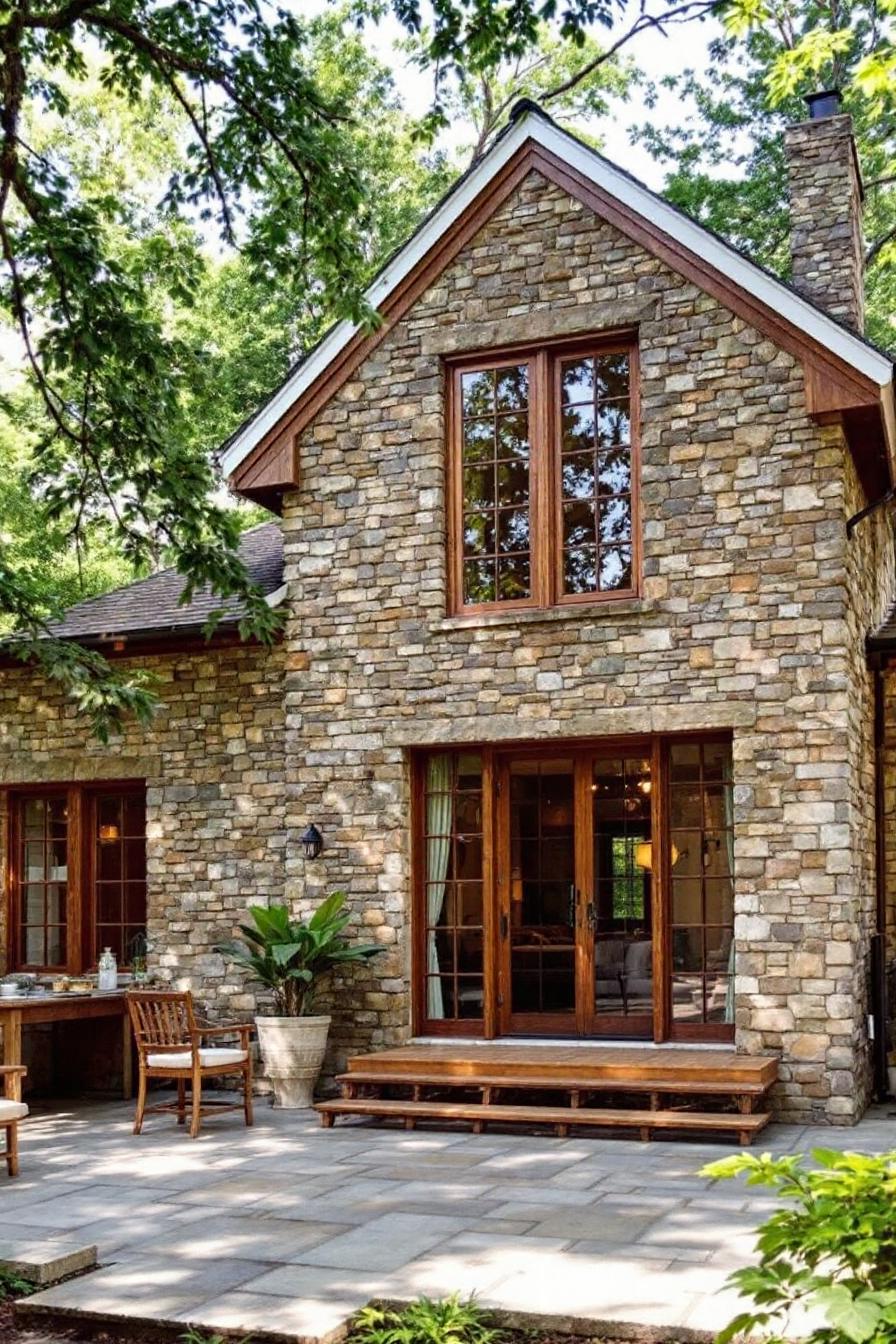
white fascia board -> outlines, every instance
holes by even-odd
[[[891,383],[894,369],[890,360],[798,296],[794,292],[580,142],[549,121],[531,113],[520,118],[367,289],[365,299],[376,310],[436,244],[488,184],[528,140],[537,143],[703,260],[864,376],[881,386]],[[298,399],[313,384],[358,332],[357,325],[343,320],[283,384],[254,419],[234,439],[221,458],[224,475],[229,476]]]

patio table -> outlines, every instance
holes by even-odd
[[[22,1064],[22,1025],[91,1020],[99,1018],[118,1017],[121,1021],[123,1097],[127,1100],[133,1096],[131,1030],[124,990],[78,994],[31,994],[13,998],[0,998],[0,1025],[3,1037],[2,1063],[7,1064]]]

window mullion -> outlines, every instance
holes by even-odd
[[[530,399],[531,469],[531,519],[533,578],[533,596],[537,606],[548,607],[554,602],[555,537],[554,502],[554,475],[555,465],[551,434],[552,416],[551,362],[545,349],[535,355],[532,362],[533,393]]]

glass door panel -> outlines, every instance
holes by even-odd
[[[651,760],[642,753],[595,759],[590,786],[593,798],[593,897],[587,905],[584,925],[593,944],[593,1031],[597,1034],[633,1035],[651,1039],[653,1030],[652,844],[652,793]]]
[[[574,765],[572,759],[531,759],[513,759],[509,764],[509,1019],[509,1029],[520,1031],[546,1029],[574,1031],[576,1002],[576,913]]]

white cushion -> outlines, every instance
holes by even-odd
[[[29,1113],[28,1106],[23,1103],[11,1100],[0,1098],[0,1124],[15,1120],[24,1119]]]
[[[236,1065],[246,1061],[247,1052],[236,1048],[217,1047],[219,1048],[202,1048],[199,1052],[200,1064],[204,1067]],[[147,1056],[148,1067],[158,1067],[187,1069],[192,1068],[192,1054],[186,1051],[182,1053],[151,1054]]]
[[[642,940],[630,944],[626,950],[625,959],[625,970],[627,975],[637,978],[649,978],[651,969],[652,947],[652,940]]]

